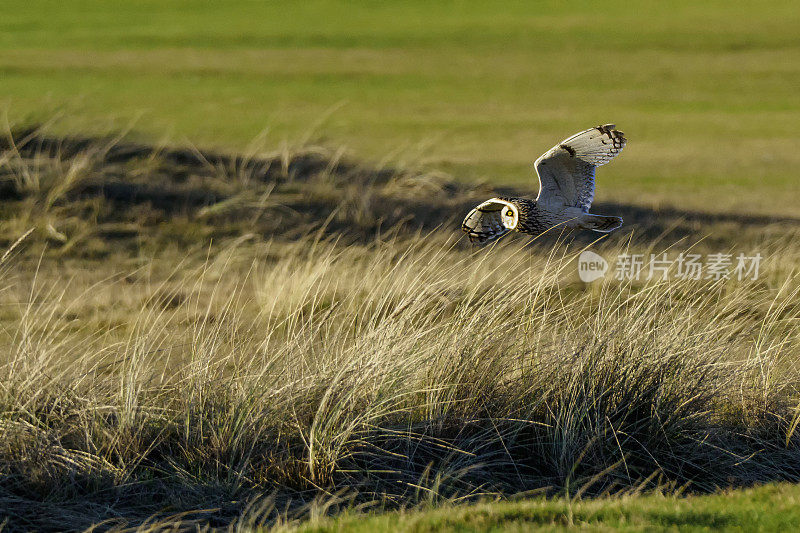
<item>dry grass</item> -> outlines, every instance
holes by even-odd
[[[372,174],[330,163],[287,179],[294,157],[211,161],[203,168],[150,152],[119,161],[119,142],[100,153],[91,143],[69,153],[63,140],[59,156],[43,148],[6,150],[2,173],[15,179],[6,238],[8,250],[0,265],[0,505],[11,529],[81,529],[105,520],[104,529],[171,524],[252,527],[361,504],[394,507],[542,491],[587,495],[654,488],[702,490],[800,477],[797,425],[797,353],[800,342],[796,232],[763,224],[736,245],[755,247],[768,258],[759,281],[646,281],[630,284],[609,279],[587,286],[576,281],[574,259],[582,240],[528,246],[521,239],[474,251],[448,229],[428,231],[443,222],[424,207],[445,196],[453,209],[476,191],[458,189],[438,177],[387,172]],[[85,184],[103,182],[121,167],[142,171],[129,180],[153,193],[146,201],[125,203]],[[617,236],[593,247],[608,256],[627,250],[658,252],[672,244],[662,230],[662,241]],[[201,248],[176,244],[158,251],[131,243],[148,236],[161,239],[198,226],[212,230],[191,234]],[[153,199],[165,188],[178,198],[196,198],[187,184],[219,192],[210,200],[183,203],[177,212]],[[388,205],[418,207],[387,234],[372,212]],[[133,236],[111,238],[98,227],[149,213]],[[286,232],[270,218],[277,212],[309,218],[303,231]],[[89,236],[70,245],[81,226],[103,252],[89,257],[80,252]],[[292,193],[300,206],[320,198],[316,211],[287,212]],[[151,181],[181,165],[187,170],[181,181]],[[720,242],[728,221],[721,220],[717,232],[698,247]],[[46,222],[65,236],[66,242],[38,230]],[[283,170],[271,176],[265,161],[284,161]],[[94,202],[96,217],[86,217],[80,202]],[[692,242],[682,241],[670,250],[685,250]]]

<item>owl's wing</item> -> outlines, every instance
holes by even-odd
[[[606,124],[580,132],[559,143],[536,160],[535,168],[539,178],[540,188],[537,202],[557,208],[564,207],[577,207],[587,213],[595,193],[595,168],[609,162],[621,152],[627,141],[622,132],[615,129],[615,124]]]
[[[493,198],[482,203],[468,213],[462,224],[462,230],[468,234],[471,241],[484,244],[500,238],[515,228],[519,215],[517,207],[510,202],[497,198]],[[514,214],[513,221],[510,226],[504,221],[503,212],[508,207]]]

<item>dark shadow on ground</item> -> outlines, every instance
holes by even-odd
[[[375,169],[337,158],[323,148],[252,157],[186,148],[163,148],[111,138],[51,137],[35,129],[18,130],[0,141],[0,199],[6,204],[0,216],[13,216],[15,207],[33,209],[44,204],[54,219],[91,220],[91,226],[78,231],[68,225],[56,229],[70,237],[70,231],[109,242],[145,236],[179,218],[189,240],[254,233],[265,238],[292,239],[317,231],[351,242],[370,241],[388,234],[439,231],[460,233],[461,218],[477,203],[495,195],[523,195],[531,192],[464,184],[438,175],[387,168]],[[733,243],[744,234],[800,227],[800,219],[788,217],[699,212],[668,207],[655,210],[629,204],[596,203],[592,212],[623,216],[624,228],[606,237],[607,242],[625,242],[630,238],[647,243],[657,239],[672,243],[682,239],[689,243],[702,239],[722,246]],[[578,231],[565,236],[568,241],[583,246],[601,237],[600,233]],[[546,245],[565,237],[561,231],[536,240]],[[11,242],[15,236],[0,235],[0,241]]]

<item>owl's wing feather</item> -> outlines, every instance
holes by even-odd
[[[506,234],[516,227],[516,222],[518,219],[518,210],[512,203],[498,198],[493,198],[482,203],[468,213],[462,224],[462,230],[467,233],[471,241],[484,244],[498,239]],[[515,215],[513,226],[509,227],[504,220],[502,213],[505,208],[511,208]]]
[[[564,207],[577,207],[587,213],[593,199],[595,190],[595,168],[608,163],[621,152],[627,141],[622,132],[615,129],[615,124],[606,124],[580,132],[562,141],[545,153],[534,163],[540,181],[540,189],[537,202],[557,208]]]

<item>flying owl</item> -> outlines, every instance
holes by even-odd
[[[536,200],[511,197],[498,197],[485,201],[469,212],[462,224],[463,231],[467,233],[472,242],[487,243],[498,239],[513,230],[537,236],[555,226],[585,229],[606,233],[619,228],[623,222],[621,217],[590,214],[589,210],[595,192],[595,168],[609,162],[620,153],[627,142],[623,132],[616,130],[614,124],[606,124],[580,132],[562,141],[537,159],[534,165],[539,178],[540,188]]]

